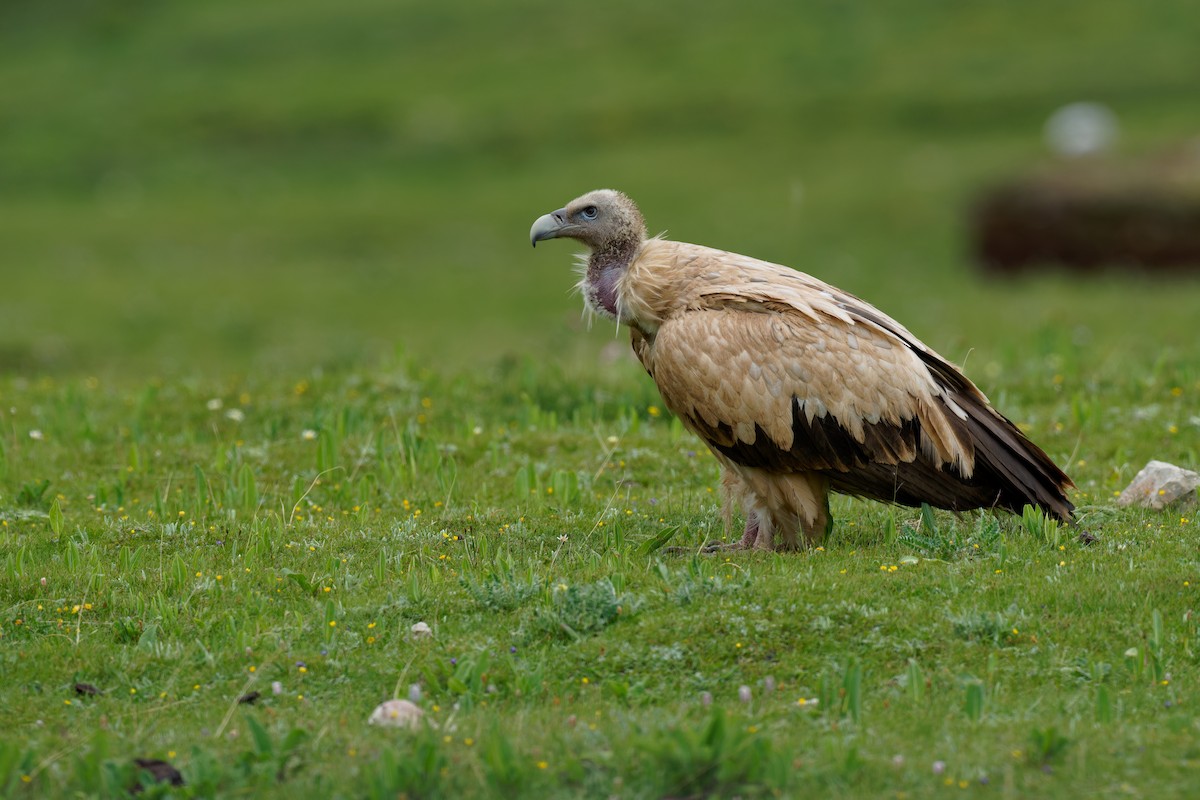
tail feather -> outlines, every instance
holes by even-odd
[[[961,422],[974,447],[975,459],[973,482],[993,485],[997,493],[995,504],[1019,514],[1025,505],[1032,505],[1064,522],[1072,522],[1074,507],[1065,493],[1074,483],[1037,445],[1032,442],[1009,420],[993,409],[979,390],[959,372],[930,354],[921,354],[928,367],[950,393],[953,400],[968,416]]]

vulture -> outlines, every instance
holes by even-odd
[[[784,266],[704,246],[648,237],[642,214],[629,196],[604,188],[590,192],[533,222],[530,243],[555,238],[573,238],[590,249],[579,285],[587,308],[630,328],[633,351],[656,384],[665,406],[705,443],[721,465],[727,520],[733,506],[740,506],[745,518],[744,536],[731,547],[788,550],[819,545],[832,527],[828,498],[831,491],[907,506],[928,505],[953,511],[995,507],[1020,514],[1027,504],[1068,524],[1075,509],[1065,494],[1072,480],[1009,420],[993,409],[985,395],[954,366],[877,308],[816,278]]]

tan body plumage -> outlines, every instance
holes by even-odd
[[[992,409],[985,396],[955,368],[888,316],[850,294],[788,267],[698,245],[647,238],[639,210],[625,195],[599,189],[538,220],[530,234],[533,241],[561,236],[575,237],[593,249],[581,287],[588,306],[629,326],[635,353],[655,381],[666,406],[707,445],[721,463],[727,497],[747,514],[742,546],[788,549],[820,543],[830,526],[827,493],[832,490],[889,502],[963,510],[993,506],[1019,512],[1027,503],[1068,522],[1074,509],[1064,494],[1071,480],[1009,421]]]

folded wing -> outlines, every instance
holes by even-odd
[[[634,349],[658,385],[666,405],[713,449],[739,464],[779,472],[821,472],[836,491],[913,506],[925,503],[953,510],[998,506],[1018,512],[1028,503],[1069,521],[1072,507],[1064,494],[1070,479],[1010,422],[992,409],[984,395],[953,366],[918,341],[905,328],[862,301],[810,277],[781,267],[705,248],[703,253],[726,279],[707,282],[682,311],[668,315],[651,335],[634,331]]]

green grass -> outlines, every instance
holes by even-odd
[[[1010,283],[981,281],[964,255],[964,214],[981,185],[1044,162],[1039,126],[1057,105],[1084,98],[1109,102],[1122,118],[1121,156],[1162,149],[1195,132],[1198,19],[1188,3],[950,4],[920,1],[892,11],[841,4],[466,4],[435,9],[360,0],[298,3],[9,3],[0,15],[0,559],[0,796],[122,796],[137,779],[134,757],[170,759],[188,782],[174,796],[460,797],[987,796],[1179,796],[1191,791],[1197,766],[1197,508],[1160,513],[1115,508],[1112,497],[1150,457],[1196,466],[1200,378],[1195,279],[1041,274]],[[723,537],[715,463],[670,415],[612,327],[583,328],[566,246],[529,249],[525,233],[534,217],[601,184],[625,189],[642,203],[652,229],[798,266],[870,299],[956,362],[1076,480],[1081,527],[1099,538],[1089,546],[1038,518],[950,515],[837,499],[835,531],[824,549],[792,555],[678,556],[660,550]],[[377,702],[413,694],[436,727],[405,733],[365,724]]]
[[[1055,107],[1084,98],[1112,104],[1122,123],[1121,153],[1134,154],[1173,145],[1200,127],[1194,91],[1200,23],[1187,1],[1157,4],[1154,15],[1130,2],[1029,3],[988,7],[921,0],[891,12],[838,3],[777,4],[611,3],[595,8],[528,2],[455,4],[438,10],[367,0],[338,4],[299,0],[283,10],[266,3],[66,3],[50,0],[0,10],[0,239],[6,268],[0,302],[0,366],[39,372],[189,370],[212,372],[372,361],[401,341],[407,352],[439,365],[472,369],[514,352],[592,358],[605,337],[582,338],[564,249],[530,252],[526,235],[531,220],[588,189],[606,185],[625,190],[641,203],[653,230],[798,266],[878,303],[952,358],[1024,341],[1012,325],[1091,333],[1094,352],[1128,351],[1133,359],[1153,359],[1161,344],[1189,347],[1200,286],[1105,279],[1077,290],[1040,278],[1014,288],[980,285],[964,260],[964,216],[979,187],[1045,160],[1040,128]]]
[[[4,691],[0,786],[32,793],[115,793],[133,756],[168,758],[182,768],[191,791],[280,796],[297,792],[351,796],[520,794],[663,796],[825,790],[837,795],[928,794],[950,779],[1016,796],[1102,793],[1124,783],[1167,794],[1189,784],[1195,763],[1196,522],[1184,515],[1115,510],[1110,500],[1149,452],[1179,462],[1195,458],[1184,435],[1165,432],[1164,422],[1183,419],[1200,386],[1168,363],[1157,381],[1124,388],[1127,406],[1160,410],[1115,428],[1103,413],[1080,421],[1068,386],[1036,401],[1008,403],[1061,463],[1073,453],[1082,525],[1101,539],[1090,547],[1036,519],[944,515],[840,499],[834,536],[825,549],[796,555],[670,556],[648,551],[676,525],[670,543],[688,546],[722,535],[712,461],[656,407],[651,387],[622,366],[585,376],[542,365],[449,379],[408,363],[389,362],[305,380],[128,382],[10,379],[1,385],[0,514]],[[435,730],[411,735],[366,726],[373,706],[416,685]],[[433,775],[400,764],[418,755],[439,766]],[[409,628],[421,620],[433,627],[433,639],[414,639]],[[75,696],[78,680],[101,688],[98,698]],[[235,705],[251,689],[264,693],[254,706]]]

